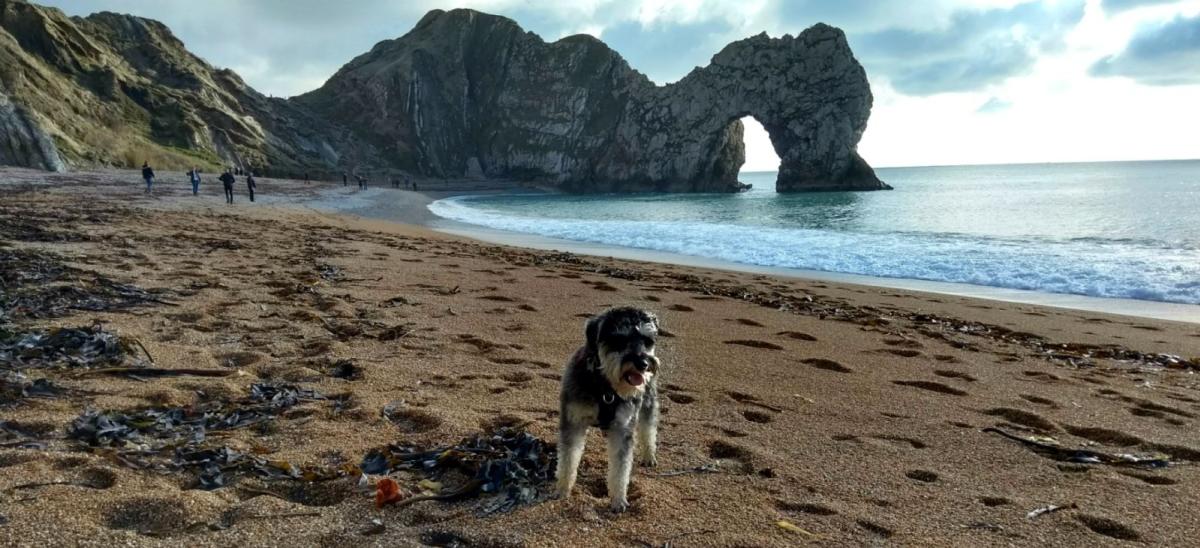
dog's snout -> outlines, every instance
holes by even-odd
[[[630,357],[628,361],[640,372],[644,372],[650,367],[651,363],[649,357],[643,354],[638,354]]]

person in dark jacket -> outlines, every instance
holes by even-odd
[[[198,195],[199,186],[201,181],[199,172],[194,166],[187,174],[193,190],[193,195]]]
[[[342,173],[343,179],[343,186],[347,186],[348,184],[348,174],[345,172]]]
[[[219,178],[223,185],[226,199],[229,204],[233,204],[233,186],[236,180],[230,170],[226,170]]]
[[[149,193],[152,191],[152,187],[154,180],[155,175],[153,170],[148,164],[148,162],[144,162],[142,169],[142,176],[146,184],[146,188],[145,193]]]
[[[255,201],[255,195],[256,183],[254,178],[252,172],[247,171],[246,181],[248,188],[250,201],[253,202]]]

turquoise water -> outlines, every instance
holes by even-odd
[[[878,169],[879,176],[897,189],[889,192],[790,194],[773,193],[774,173],[743,173],[741,179],[756,188],[743,194],[573,196],[540,194],[450,198],[430,204],[430,210],[441,217],[492,228],[572,240],[674,252],[747,264],[888,277],[940,281],[1057,293],[1200,304],[1200,161],[899,168]]]

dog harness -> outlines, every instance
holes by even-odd
[[[599,405],[596,426],[602,430],[607,431],[615,419],[617,412],[622,406],[629,405],[636,405],[638,400],[636,397],[630,400],[625,400],[621,398],[614,392],[609,389],[601,398]]]

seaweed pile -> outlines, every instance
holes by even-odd
[[[273,461],[223,446],[206,444],[207,433],[268,425],[283,411],[300,404],[324,399],[318,392],[285,383],[258,383],[251,386],[248,397],[233,402],[208,402],[190,406],[153,408],[129,411],[85,411],[68,426],[67,436],[111,457],[118,463],[135,469],[180,471],[185,470],[197,473],[197,487],[215,489],[226,485],[238,475],[252,474],[265,479],[303,479],[311,481],[341,477],[357,470],[348,468],[299,467],[285,461]]]
[[[172,304],[162,300],[164,291],[149,291],[133,285],[124,284],[95,273],[79,270],[66,265],[62,257],[49,252],[17,249],[0,249],[0,322],[24,318],[33,319],[60,317],[74,311],[120,311],[151,304]]]
[[[72,328],[68,327],[45,330],[13,331],[0,325],[0,369],[14,370],[56,368],[93,368],[119,365],[125,362],[127,357],[133,354],[133,343],[96,325],[91,327]]]
[[[529,433],[502,426],[493,432],[479,434],[464,439],[456,445],[426,449],[410,446],[392,445],[372,450],[365,455],[360,466],[364,474],[385,474],[396,471],[410,471],[422,474],[428,479],[443,483],[458,479],[460,486],[441,495],[408,499],[409,503],[421,500],[454,500],[484,495],[493,495],[482,506],[483,513],[511,510],[520,505],[535,502],[544,494],[542,488],[553,480],[556,457],[555,448]]]

